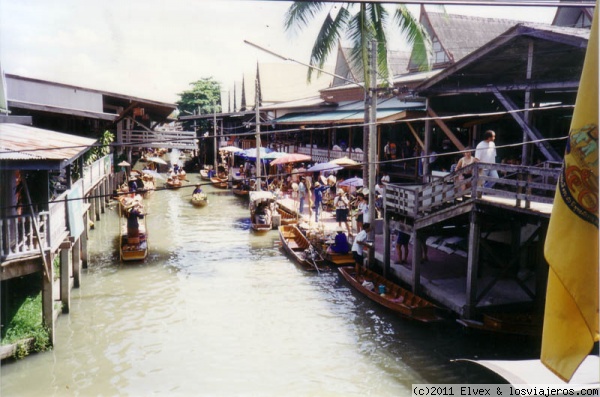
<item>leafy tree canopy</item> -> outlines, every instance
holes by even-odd
[[[215,112],[214,106],[216,105],[216,113],[221,111],[221,101],[220,96],[221,88],[220,84],[211,77],[203,78],[197,81],[190,83],[191,89],[178,94],[182,98],[176,102],[179,112],[186,114],[205,114]]]

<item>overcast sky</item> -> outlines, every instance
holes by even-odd
[[[232,90],[235,81],[240,82],[244,73],[254,73],[257,62],[279,62],[275,57],[263,53],[243,43],[248,40],[302,62],[308,63],[310,51],[321,20],[295,36],[285,32],[283,28],[284,14],[292,2],[275,1],[180,0],[0,0],[0,61],[4,72],[167,102],[174,102],[179,99],[177,94],[189,88],[189,83],[205,77],[213,77],[220,82],[225,91]],[[551,23],[556,8],[493,7],[446,6],[448,13],[486,16]],[[418,16],[419,6],[408,6]]]

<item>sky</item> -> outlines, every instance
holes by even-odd
[[[243,74],[255,73],[257,62],[284,62],[243,43],[248,40],[277,53],[304,63],[309,63],[310,51],[325,12],[301,32],[286,32],[283,25],[285,12],[292,3],[286,1],[174,0],[0,0],[0,64],[6,73],[139,97],[151,100],[173,103],[179,99],[178,94],[190,88],[190,83],[210,76],[221,83],[223,99],[233,90],[234,82],[239,89]],[[448,13],[551,23],[557,8],[466,6],[447,6]],[[419,12],[419,6],[408,6],[416,16]],[[402,43],[400,39],[394,45],[401,49]]]

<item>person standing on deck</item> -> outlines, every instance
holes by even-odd
[[[454,171],[458,171],[463,168],[480,161],[477,158],[472,156],[472,149],[470,146],[466,146],[463,157],[459,160]],[[460,180],[470,179],[473,176],[471,172],[467,173],[468,172],[464,172],[459,175]],[[461,186],[461,190],[467,189],[471,187],[470,183]]]
[[[400,230],[399,229],[396,244],[396,248],[398,257],[398,261],[394,264],[406,264],[408,260],[409,249],[410,235]]]
[[[306,177],[302,176],[299,183],[298,182],[299,203],[299,213],[302,214],[303,212],[305,199],[306,197],[307,191],[305,183],[305,178]]]
[[[357,230],[360,232],[363,226],[363,223],[370,223],[369,216],[369,205],[365,196],[361,191],[357,195],[357,208],[358,212],[356,220],[357,226]]]
[[[496,154],[495,139],[496,135],[494,131],[490,130],[486,130],[484,134],[484,140],[479,143],[476,148],[475,153],[475,158],[479,160],[481,163],[496,164]],[[499,178],[498,172],[495,170],[487,169],[483,169],[481,175],[489,176],[495,178]],[[483,187],[488,188],[493,187],[494,183],[490,181],[486,181]],[[481,181],[478,185],[481,186]]]
[[[336,220],[338,223],[338,227],[342,228],[341,227],[341,223],[344,222],[347,230],[350,236],[352,236],[352,231],[350,226],[348,222],[349,201],[344,190],[343,189],[339,189],[336,196],[334,200],[334,205],[336,213]]]
[[[353,242],[352,248],[352,252],[355,263],[355,271],[357,275],[360,273],[360,269],[364,267],[363,244],[365,244],[368,237],[368,233],[370,229],[370,223],[365,223],[362,230],[358,233]]]
[[[315,200],[314,199],[315,205],[315,220],[318,224],[319,220],[319,216],[322,209],[323,192],[328,189],[329,189],[329,186],[324,185],[323,187],[319,182],[316,182],[314,186],[315,186],[314,190]]]

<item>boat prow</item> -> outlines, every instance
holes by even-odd
[[[323,258],[311,244],[297,226],[293,225],[283,225],[278,228],[279,234],[283,249],[289,254],[289,256],[305,270],[310,271],[319,271],[326,270]]]

